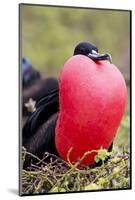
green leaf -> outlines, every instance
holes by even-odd
[[[66,189],[65,188],[61,188],[60,187],[59,192],[66,192]]]
[[[101,159],[101,161],[105,161],[111,154],[111,152],[109,152],[105,149],[103,149],[102,146],[100,150],[98,150],[97,154],[94,159],[95,159],[95,161],[96,163],[100,161]]]
[[[59,192],[59,188],[56,186],[57,187],[53,187],[50,191],[51,192]]]
[[[101,189],[101,186],[98,185],[94,183],[92,183],[84,187],[84,190],[96,190]]]
[[[101,179],[100,177],[97,183],[99,185],[104,186],[107,182],[107,180],[106,179],[101,177]]]

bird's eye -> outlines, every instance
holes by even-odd
[[[94,50],[93,51],[92,49],[92,54],[94,54],[98,52]]]

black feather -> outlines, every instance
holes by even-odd
[[[45,96],[48,96],[51,92],[52,91],[56,89],[58,89],[58,80],[56,78],[50,77],[48,78],[41,78],[28,87],[27,88],[23,88],[23,94],[22,92],[23,96],[23,116],[28,116],[31,114],[28,111],[28,110],[25,105],[29,100],[31,98],[35,101],[37,102],[42,98]]]
[[[41,102],[40,100],[38,104],[37,102],[37,108],[35,112],[31,114],[31,115],[27,121],[23,128],[23,137],[22,135],[23,141],[23,146],[25,146],[25,144],[28,140],[32,139],[31,138],[36,132],[40,127],[42,124],[46,123],[46,122],[51,116],[59,111],[59,96],[58,89],[54,90],[47,96],[41,99]],[[39,136],[40,138],[40,135]]]
[[[43,159],[45,152],[49,152],[51,154],[55,154],[53,155],[59,156],[57,150],[55,146],[55,128],[58,115],[58,113],[55,113],[43,124],[33,136],[28,139],[30,140],[25,141],[25,143],[24,145],[28,152],[29,152],[41,159]],[[38,160],[34,158],[30,155],[27,155],[24,162],[23,167],[24,168],[26,168],[32,164],[30,163],[37,163]],[[47,157],[49,158],[44,161],[47,162],[48,162],[50,157]]]

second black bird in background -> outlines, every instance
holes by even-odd
[[[35,103],[39,101],[42,97],[47,96],[52,90],[57,89],[58,89],[58,81],[56,78],[52,77],[46,77],[42,76],[40,72],[33,67],[29,60],[23,57],[22,60],[22,110],[23,116],[28,116],[32,112],[32,108],[34,112],[34,109]]]

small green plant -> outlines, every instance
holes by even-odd
[[[108,150],[104,149],[101,147],[102,148],[97,151],[97,155],[95,157],[95,161],[97,164],[100,160],[101,161],[104,163],[104,161],[113,153],[106,151]]]

